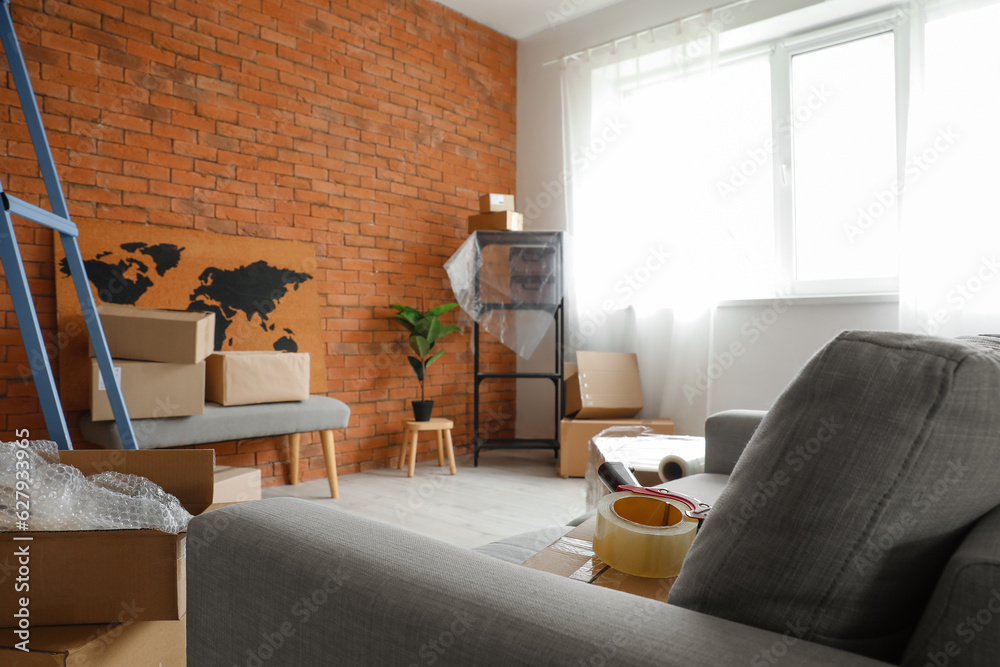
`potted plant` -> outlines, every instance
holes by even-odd
[[[437,306],[425,311],[397,304],[389,304],[398,311],[392,318],[410,332],[409,344],[416,356],[407,356],[409,363],[420,383],[420,401],[412,401],[415,421],[430,421],[434,401],[426,401],[424,383],[428,367],[444,354],[444,350],[431,354],[435,344],[443,336],[461,330],[458,326],[443,324],[439,318],[443,314],[456,307],[457,303],[448,303]],[[424,307],[422,298],[420,308]]]

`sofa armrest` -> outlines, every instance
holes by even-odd
[[[736,462],[766,413],[765,411],[747,410],[727,410],[708,416],[705,425],[706,452],[705,465],[705,473],[731,474]]]
[[[1000,612],[1000,508],[996,508],[977,522],[947,563],[905,654],[903,666],[922,667],[927,664],[946,664],[950,667],[975,667],[995,663],[1000,653],[1000,621],[995,620]]]
[[[188,530],[188,663],[192,665],[505,665],[571,665],[586,664],[712,667],[728,664],[767,664],[778,655],[795,665],[877,665],[884,664],[797,639],[791,631],[778,634],[515,565],[390,526],[297,499],[279,498],[238,504],[197,516]]]

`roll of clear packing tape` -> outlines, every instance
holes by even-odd
[[[594,553],[604,562],[616,570],[641,577],[662,578],[676,576],[697,532],[697,521],[687,518],[682,511],[686,508],[680,502],[669,499],[639,495],[629,492],[617,492],[603,497],[599,502],[593,544]]]

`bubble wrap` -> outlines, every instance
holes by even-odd
[[[108,471],[85,477],[79,469],[60,463],[57,444],[50,441],[30,441],[26,450],[29,476],[31,484],[27,492],[30,502],[29,530],[48,531],[129,529],[153,529],[175,534],[184,529],[192,517],[181,505],[178,499],[146,478]],[[0,531],[14,531],[15,525],[17,471],[24,472],[24,467],[18,468],[18,443],[0,443]]]

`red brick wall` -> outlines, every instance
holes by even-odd
[[[329,392],[353,408],[349,429],[336,434],[340,473],[387,466],[398,449],[401,424],[419,387],[402,354],[405,334],[389,321],[389,303],[452,300],[443,264],[466,237],[465,224],[481,192],[514,192],[516,42],[428,0],[233,0],[218,3],[181,0],[18,0],[13,13],[73,217],[207,230],[221,234],[298,240],[315,244]],[[20,380],[27,361],[5,284],[0,295],[0,426],[3,439],[12,439],[14,429],[27,428],[40,438],[45,431],[33,384]],[[455,445],[472,442],[471,323],[463,316],[448,315],[465,329],[444,346],[450,352],[431,370],[428,389],[438,415],[456,419]],[[0,173],[5,189],[34,203],[46,203],[10,75],[0,90]],[[45,335],[56,337],[51,231],[17,222],[18,238]],[[220,464],[261,467],[267,485],[288,482],[286,437],[216,445]],[[492,428],[513,431],[513,384],[492,382],[483,414],[493,414]],[[317,436],[303,437],[303,480],[325,475]],[[494,346],[489,353],[494,370],[513,370],[514,355]]]

